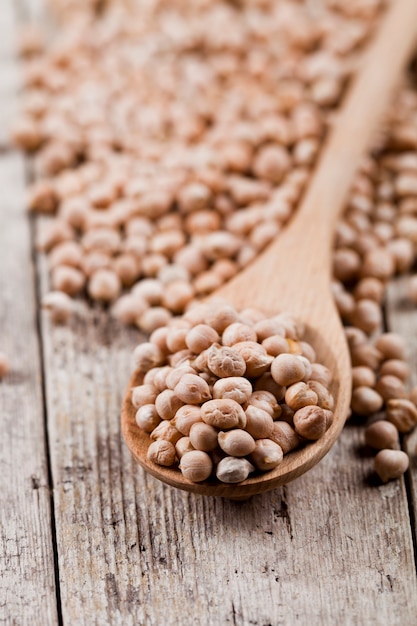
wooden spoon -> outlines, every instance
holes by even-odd
[[[417,0],[395,0],[382,18],[379,29],[364,58],[328,137],[317,168],[302,203],[295,216],[276,241],[248,267],[213,295],[227,300],[238,308],[256,307],[271,315],[283,310],[293,313],[307,325],[306,339],[315,347],[318,361],[326,365],[334,374],[333,392],[335,399],[335,419],[329,430],[317,441],[284,456],[283,462],[275,469],[234,485],[222,484],[215,480],[193,483],[184,478],[178,469],[161,467],[147,460],[146,453],[150,441],[149,435],[138,428],[135,422],[135,410],[131,403],[131,387],[141,383],[136,373],[131,379],[122,410],[122,431],[127,444],[137,461],[151,474],[170,485],[192,492],[234,498],[243,498],[272,489],[293,480],[317,464],[329,450],[341,432],[348,412],[351,393],[351,371],[349,354],[342,325],[331,293],[332,246],[336,223],[343,209],[354,175],[387,106],[396,84],[417,40]]]

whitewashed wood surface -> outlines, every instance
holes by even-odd
[[[417,473],[414,434],[403,445],[413,453],[412,468],[405,479],[378,487],[372,475],[372,458],[363,454],[363,428],[349,423],[332,451],[313,471],[285,487],[243,503],[197,496],[173,490],[145,474],[132,460],[120,434],[119,414],[122,397],[131,371],[131,351],[140,335],[111,323],[103,310],[84,311],[69,327],[52,327],[44,313],[37,319],[39,297],[48,289],[45,259],[32,253],[36,225],[31,223],[24,210],[24,189],[28,178],[23,160],[6,139],[15,108],[19,69],[14,54],[14,26],[23,2],[0,0],[0,350],[5,350],[12,359],[12,373],[0,386],[1,437],[0,442],[0,625],[190,626],[367,625],[414,626],[417,622],[417,589],[414,545]],[[410,357],[417,384],[417,315],[403,303],[403,280],[390,287],[387,309],[388,326],[410,337]]]

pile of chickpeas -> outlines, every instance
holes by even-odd
[[[213,474],[223,483],[240,483],[255,471],[267,471],[279,466],[284,455],[304,443],[318,440],[332,424],[334,401],[329,389],[332,378],[329,369],[317,362],[313,347],[301,339],[302,328],[290,315],[282,314],[269,318],[257,309],[246,309],[239,313],[234,307],[222,302],[196,306],[151,334],[149,342],[140,344],[134,352],[138,374],[143,375],[143,384],[132,389],[132,403],[137,410],[135,423],[151,436],[147,454],[148,460],[161,466],[176,466],[177,462],[184,477],[193,482],[205,481]]]
[[[14,130],[15,143],[36,154],[34,164],[38,177],[30,191],[29,208],[55,217],[42,227],[37,247],[48,254],[52,290],[73,297],[87,292],[91,299],[112,304],[113,315],[148,332],[182,313],[193,299],[209,294],[247,265],[280,231],[293,211],[310,176],[331,112],[337,105],[354,67],[355,56],[371,34],[383,1],[351,2],[305,2],[181,0],[115,1],[104,3],[55,0],[54,5],[62,19],[58,37],[46,49],[32,28],[22,33],[21,50],[25,57],[23,110]],[[54,294],[52,303],[71,312],[71,302]],[[101,10],[97,17],[92,10],[99,3]]]
[[[74,310],[74,297],[86,292],[91,299],[111,304],[112,315],[147,332],[170,326],[201,297],[209,294],[251,262],[272,239],[276,238],[296,207],[311,174],[321,144],[357,60],[357,54],[370,36],[384,3],[378,0],[304,2],[261,0],[246,2],[109,0],[105,2],[70,0],[49,0],[62,21],[58,39],[46,48],[33,27],[22,33],[21,51],[25,58],[25,92],[21,117],[14,131],[16,143],[35,154],[37,180],[30,191],[29,208],[51,216],[42,226],[37,246],[48,255],[53,290],[43,301],[56,322],[65,322]],[[394,275],[412,271],[417,254],[417,89],[412,80],[404,83],[369,156],[364,160],[337,231],[334,258],[334,296],[345,327],[353,364],[352,412],[364,419],[367,443],[377,449],[376,468],[383,481],[404,473],[409,458],[399,450],[399,433],[409,432],[417,422],[417,390],[408,391],[404,341],[391,333],[383,333],[383,307],[386,284]],[[417,276],[409,277],[409,298],[417,303]]]

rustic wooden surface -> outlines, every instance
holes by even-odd
[[[415,626],[417,610],[417,587],[412,535],[415,517],[410,512],[416,501],[416,456],[406,479],[378,487],[372,476],[372,459],[363,453],[363,428],[349,423],[331,452],[316,468],[290,485],[241,503],[198,496],[171,489],[144,473],[133,461],[120,436],[119,409],[131,368],[131,351],[139,335],[110,323],[104,311],[83,309],[69,327],[52,327],[44,314],[37,328],[35,297],[48,289],[44,258],[36,258],[36,278],[31,259],[31,228],[23,209],[24,161],[4,143],[0,159],[0,294],[1,345],[12,356],[13,374],[0,384],[0,403],[3,429],[0,446],[1,529],[2,545],[0,573],[0,623],[9,625],[134,626],[296,625],[312,624]],[[402,281],[390,288],[387,310],[388,324],[413,338],[413,372],[417,383],[416,315],[402,303]],[[19,3],[3,0],[0,13],[0,68],[12,65],[12,12]],[[1,111],[5,100],[15,97],[15,78],[2,90]],[[413,436],[404,444],[412,449],[417,439]],[[42,397],[45,388],[45,412]],[[54,569],[54,545],[57,557]]]

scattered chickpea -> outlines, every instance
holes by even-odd
[[[379,420],[367,427],[365,431],[365,440],[366,444],[377,450],[390,449],[397,449],[399,444],[398,441],[398,431],[394,424],[385,420]]]
[[[417,423],[417,408],[414,403],[409,400],[403,399],[389,399],[387,403],[387,420],[394,424],[400,433],[408,433],[414,428]]]
[[[375,390],[365,386],[360,386],[355,388],[352,394],[351,406],[353,411],[357,414],[363,416],[367,416],[380,410],[383,405],[383,397]]]
[[[406,472],[409,466],[409,459],[406,453],[400,450],[383,449],[375,456],[375,470],[382,481],[385,483],[392,479],[398,478]]]
[[[0,352],[0,380],[5,377],[6,377],[10,370],[10,367],[9,360],[6,354]]]

